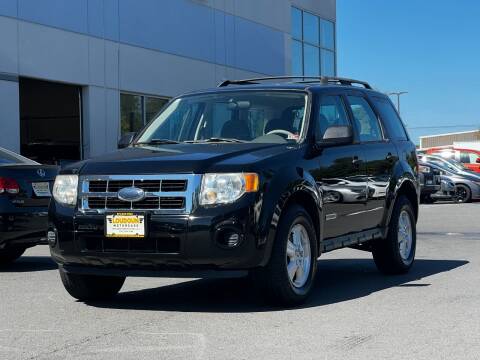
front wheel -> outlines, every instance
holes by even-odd
[[[472,198],[471,191],[469,187],[465,185],[460,184],[455,186],[455,201],[459,203],[464,203],[471,202]]]
[[[73,297],[81,301],[86,301],[105,300],[113,297],[119,292],[125,280],[125,277],[102,276],[75,274],[69,273],[61,268],[59,270],[61,279],[64,286],[68,293]]]
[[[286,209],[280,220],[269,263],[266,267],[257,269],[253,273],[253,279],[256,284],[267,296],[272,302],[282,305],[291,306],[299,304],[306,300],[311,291],[315,278],[317,266],[317,236],[310,217],[303,207],[293,205]]]
[[[373,246],[372,252],[375,263],[378,269],[382,272],[388,274],[398,274],[407,273],[413,264],[416,250],[416,225],[414,213],[411,202],[404,196],[400,196],[396,201],[390,222],[387,238],[377,240]]]
[[[22,256],[26,249],[24,248],[16,248],[14,249],[0,250],[0,267],[9,265],[20,257]]]

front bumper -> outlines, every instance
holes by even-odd
[[[440,184],[436,184],[434,185],[422,185],[421,188],[421,195],[429,195],[435,193],[441,189],[441,188]]]
[[[46,209],[31,210],[31,211],[0,213],[0,250],[8,248],[23,247],[25,248],[34,246],[40,244],[47,244],[46,233],[48,222],[48,214]]]
[[[171,276],[175,273],[191,277],[194,272],[209,272],[219,270],[243,270],[266,264],[266,250],[264,245],[260,246],[258,240],[254,207],[251,200],[246,197],[239,203],[226,206],[220,206],[208,209],[200,208],[188,215],[170,215],[145,212],[147,223],[147,234],[145,238],[108,238],[104,236],[105,215],[85,215],[72,209],[60,207],[53,201],[50,208],[50,229],[56,232],[56,244],[50,244],[52,258],[67,271],[76,273],[115,274],[146,276],[153,274],[160,276]],[[237,246],[229,248],[221,242],[221,236],[226,230],[238,232],[241,240]]]

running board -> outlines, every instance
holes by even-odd
[[[322,253],[331,251],[333,250],[347,247],[361,244],[371,240],[374,240],[383,237],[383,232],[381,228],[372,229],[360,232],[327,239],[322,241],[321,246]]]

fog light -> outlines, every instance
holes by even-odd
[[[232,226],[222,227],[216,231],[215,236],[215,242],[219,245],[224,248],[234,248],[239,246],[243,240],[243,236],[240,229]]]
[[[226,245],[229,247],[234,247],[238,245],[240,240],[240,237],[238,233],[227,233],[226,236]]]
[[[57,241],[57,236],[56,231],[52,229],[53,230],[48,230],[47,235],[47,239],[50,246],[53,247],[56,245]]]

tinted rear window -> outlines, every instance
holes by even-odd
[[[387,130],[389,138],[395,140],[408,140],[407,134],[400,118],[397,112],[390,101],[386,99],[374,97],[374,102],[376,107]]]
[[[0,149],[0,166],[5,165],[26,164],[36,164],[36,163],[20,155],[15,154],[11,152],[3,151],[5,150]]]

